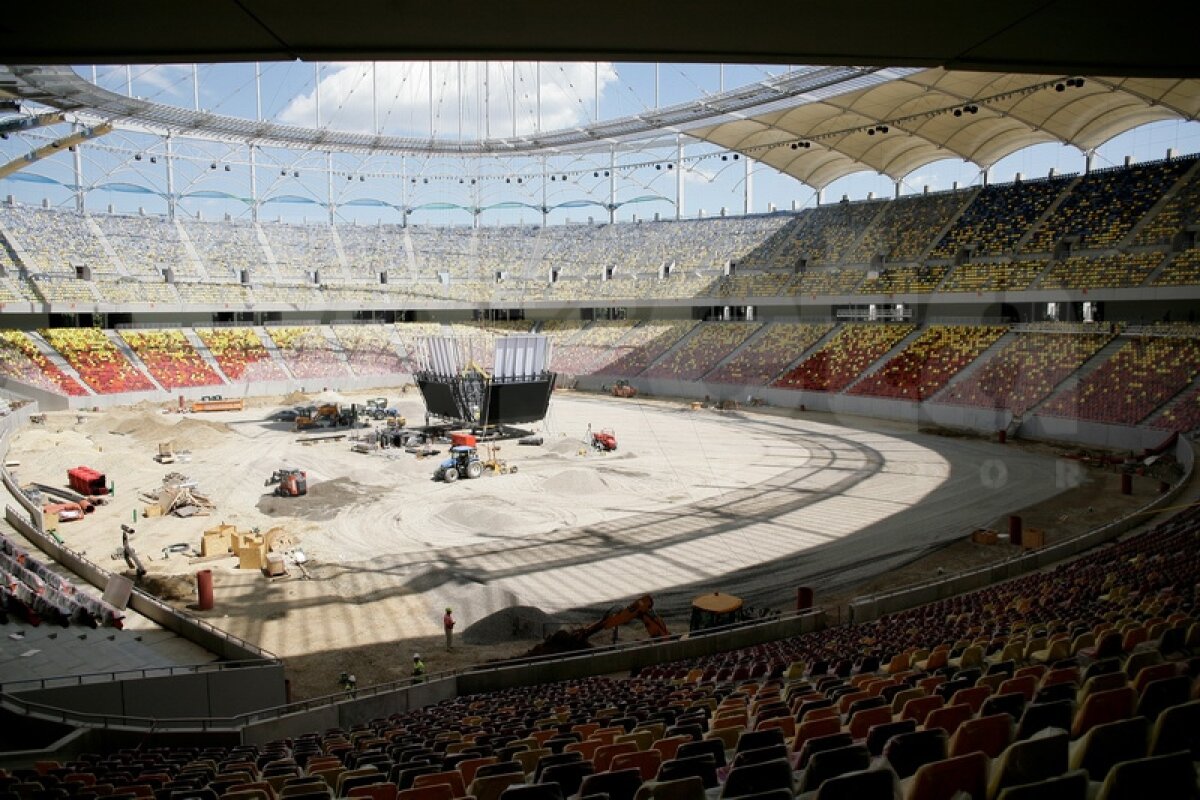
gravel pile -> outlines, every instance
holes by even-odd
[[[541,640],[548,629],[546,625],[554,620],[538,608],[527,606],[512,606],[498,611],[477,621],[464,630],[461,637],[464,643],[474,645],[492,645],[518,640]]]

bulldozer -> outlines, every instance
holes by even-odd
[[[299,497],[307,494],[307,481],[306,472],[298,469],[281,469],[276,471],[264,482],[266,486],[275,485],[273,495],[285,497]]]
[[[646,594],[624,607],[614,607],[598,620],[583,627],[556,631],[526,654],[530,656],[567,652],[586,649],[591,646],[589,641],[591,637],[604,630],[610,630],[636,620],[641,621],[650,637],[656,639],[666,638],[671,635],[665,623],[654,610],[654,601],[652,595]]]

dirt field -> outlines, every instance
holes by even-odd
[[[421,459],[399,450],[354,454],[346,440],[304,446],[289,424],[265,420],[286,398],[256,403],[246,411],[182,416],[149,405],[94,414],[57,413],[15,436],[8,457],[19,459],[18,480],[64,485],[68,468],[83,463],[103,471],[115,482],[116,496],[86,520],[57,526],[66,543],[112,570],[122,523],[135,524],[134,543],[150,571],[151,588],[182,606],[193,601],[196,570],[212,569],[217,606],[200,616],[285,658],[295,697],[333,692],[338,672],[352,670],[364,684],[406,677],[412,652],[419,651],[435,673],[521,652],[554,624],[594,618],[612,605],[651,591],[674,630],[685,626],[690,597],[715,588],[737,594],[759,607],[788,608],[798,585],[815,587],[819,602],[837,603],[870,588],[925,579],[937,565],[953,571],[1011,554],[1011,549],[962,542],[976,527],[1004,527],[1005,514],[1022,510],[1027,525],[1045,528],[1051,540],[1088,528],[1146,500],[1157,481],[1138,480],[1133,499],[1115,493],[1116,475],[1056,459],[1054,447],[1004,447],[969,438],[936,437],[865,419],[845,428],[824,415],[698,411],[668,401],[620,401],[568,395],[555,396],[548,419],[536,427],[546,440],[539,448],[504,442],[497,455],[520,469],[511,474],[445,484],[431,480],[438,457]],[[237,568],[233,556],[204,560],[168,551],[176,543],[199,551],[201,532],[224,521],[246,531],[281,526],[288,532],[289,576],[272,580]],[[168,472],[182,472],[217,506],[209,516],[145,518],[142,492],[156,489]],[[460,630],[490,620],[483,643],[444,651],[439,623],[444,606],[454,607]],[[311,492],[304,498],[274,498],[263,480],[283,466],[307,470]],[[601,456],[583,445],[588,426],[615,429],[621,447]],[[386,393],[411,420],[424,416],[417,395],[373,390],[353,400]],[[183,462],[163,466],[152,459],[158,443],[169,440],[188,455]],[[535,610],[521,624],[494,616],[516,606]]]

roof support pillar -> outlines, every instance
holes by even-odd
[[[73,157],[74,188],[75,192],[76,212],[82,214],[84,211],[84,196],[81,152],[82,142],[70,147]]]
[[[327,180],[327,204],[330,226],[333,226],[335,222],[335,214],[336,206],[334,197],[333,182],[333,162],[332,151],[328,151],[326,160]]]
[[[256,146],[252,144],[249,147],[249,168],[250,184],[251,218],[256,224],[259,220],[259,200],[257,188],[256,163]]]
[[[616,179],[615,160],[615,148],[610,148],[610,153],[609,168],[608,172],[609,176],[609,196],[608,201],[609,223],[612,224],[615,222],[615,213],[616,209],[615,198],[615,183]]]
[[[176,215],[176,198],[174,180],[173,139],[169,132],[165,139],[165,157],[164,157],[166,177],[166,190],[167,210],[168,218],[174,219]]]
[[[682,136],[677,134],[676,145],[675,163],[676,179],[676,192],[675,215],[676,220],[682,219],[684,212],[685,189],[683,171],[683,143]]]
[[[752,160],[748,156],[744,156],[745,162],[744,193],[744,214],[748,215],[752,213],[753,203],[753,167]]]

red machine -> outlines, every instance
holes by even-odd
[[[452,446],[477,447],[477,439],[473,434],[461,432],[452,432],[450,435]]]
[[[609,452],[617,450],[617,440],[614,431],[610,429],[604,429],[598,432],[593,432],[592,437],[592,446],[596,449]]]
[[[294,469],[281,469],[276,471],[266,480],[265,485],[276,485],[273,495],[285,497],[299,497],[307,494],[307,476],[305,471]]]
[[[69,486],[78,493],[89,496],[100,496],[108,494],[107,480],[104,474],[86,466],[79,466],[68,471]]]

